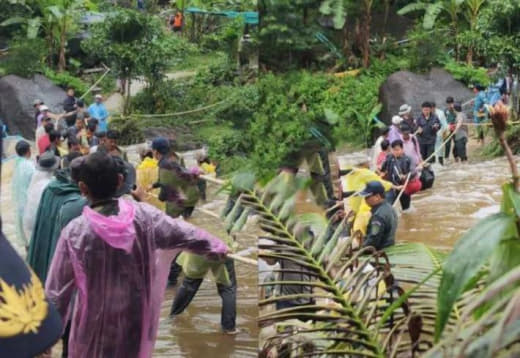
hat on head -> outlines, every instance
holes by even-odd
[[[43,111],[47,111],[50,109],[45,105],[42,105],[42,107],[41,105],[39,109],[42,113]]]
[[[44,352],[55,344],[62,335],[62,324],[60,316],[54,306],[46,299],[43,286],[40,280],[28,267],[18,255],[2,233],[0,233],[0,292],[3,296],[9,298],[0,300],[0,310],[10,313],[3,318],[3,324],[5,328],[0,331],[0,357],[34,357]]]
[[[47,151],[40,155],[37,164],[36,168],[42,171],[52,171],[56,170],[59,166],[60,162],[60,158],[55,155],[52,151]]]
[[[364,197],[366,197],[377,194],[384,195],[385,191],[384,187],[381,182],[377,181],[371,181],[370,183],[369,181],[363,191],[359,194],[359,196]]]
[[[392,124],[396,125],[397,126],[404,120],[399,116],[397,116],[397,115],[392,117]]]
[[[102,99],[103,98],[101,94],[96,94],[95,97],[95,99]]]
[[[408,104],[404,104],[400,107],[399,111],[399,115],[403,115],[411,112],[412,108]]]
[[[157,151],[158,152],[163,155],[168,154],[170,150],[170,143],[168,139],[163,137],[156,137],[152,142],[152,149]]]
[[[39,99],[35,99],[33,103],[33,106],[39,105],[43,104],[43,101]]]

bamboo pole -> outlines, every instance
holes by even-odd
[[[227,254],[227,257],[240,262],[250,265],[254,266],[258,266],[258,261],[253,259],[244,257],[236,254]]]
[[[219,185],[224,185],[227,183],[223,180],[219,179],[206,175],[199,175],[199,179],[200,178],[208,182],[210,182]]]
[[[107,68],[106,72],[86,91],[79,99],[83,99],[86,95],[92,91],[92,89],[96,87],[104,78],[111,70],[110,68]]]
[[[396,198],[393,204],[394,209],[395,208],[399,202],[409,182],[412,173],[410,171],[407,176],[404,184],[403,187]]]

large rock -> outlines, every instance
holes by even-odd
[[[440,109],[445,109],[445,101],[448,96],[454,97],[455,101],[465,102],[473,97],[473,93],[463,84],[454,79],[449,73],[442,69],[435,68],[426,74],[417,74],[406,71],[400,71],[392,74],[380,88],[379,97],[383,107],[382,111],[379,118],[386,123],[391,123],[392,116],[397,114],[401,105],[406,103],[413,107],[413,116],[416,117],[421,113],[421,104],[425,101],[435,101]]]
[[[62,104],[66,96],[65,90],[55,85],[45,77],[37,74],[33,79],[26,79],[13,75],[9,75],[4,77],[0,78],[0,116],[8,126],[9,134],[18,134],[28,139],[34,139],[35,131],[35,127],[33,101],[40,98],[50,109],[54,113],[63,113],[63,108]]]

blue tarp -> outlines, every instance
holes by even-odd
[[[194,7],[189,7],[184,11],[188,13],[199,14],[207,14],[217,16],[221,16],[231,18],[244,17],[245,23],[253,25],[259,25],[259,16],[258,12],[251,11],[247,12],[227,11],[209,11]]]

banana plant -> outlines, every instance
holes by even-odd
[[[77,28],[75,21],[80,16],[80,11],[88,8],[92,9],[94,5],[88,0],[39,0],[35,2],[33,7],[26,4],[24,0],[13,0],[27,8],[29,17],[15,17],[8,19],[0,24],[2,26],[23,25],[26,29],[26,35],[28,39],[33,39],[43,32],[47,42],[49,50],[49,58],[51,58],[56,46],[58,48],[58,69],[61,71],[65,70],[66,64],[66,59],[65,54],[66,48],[67,36]]]

